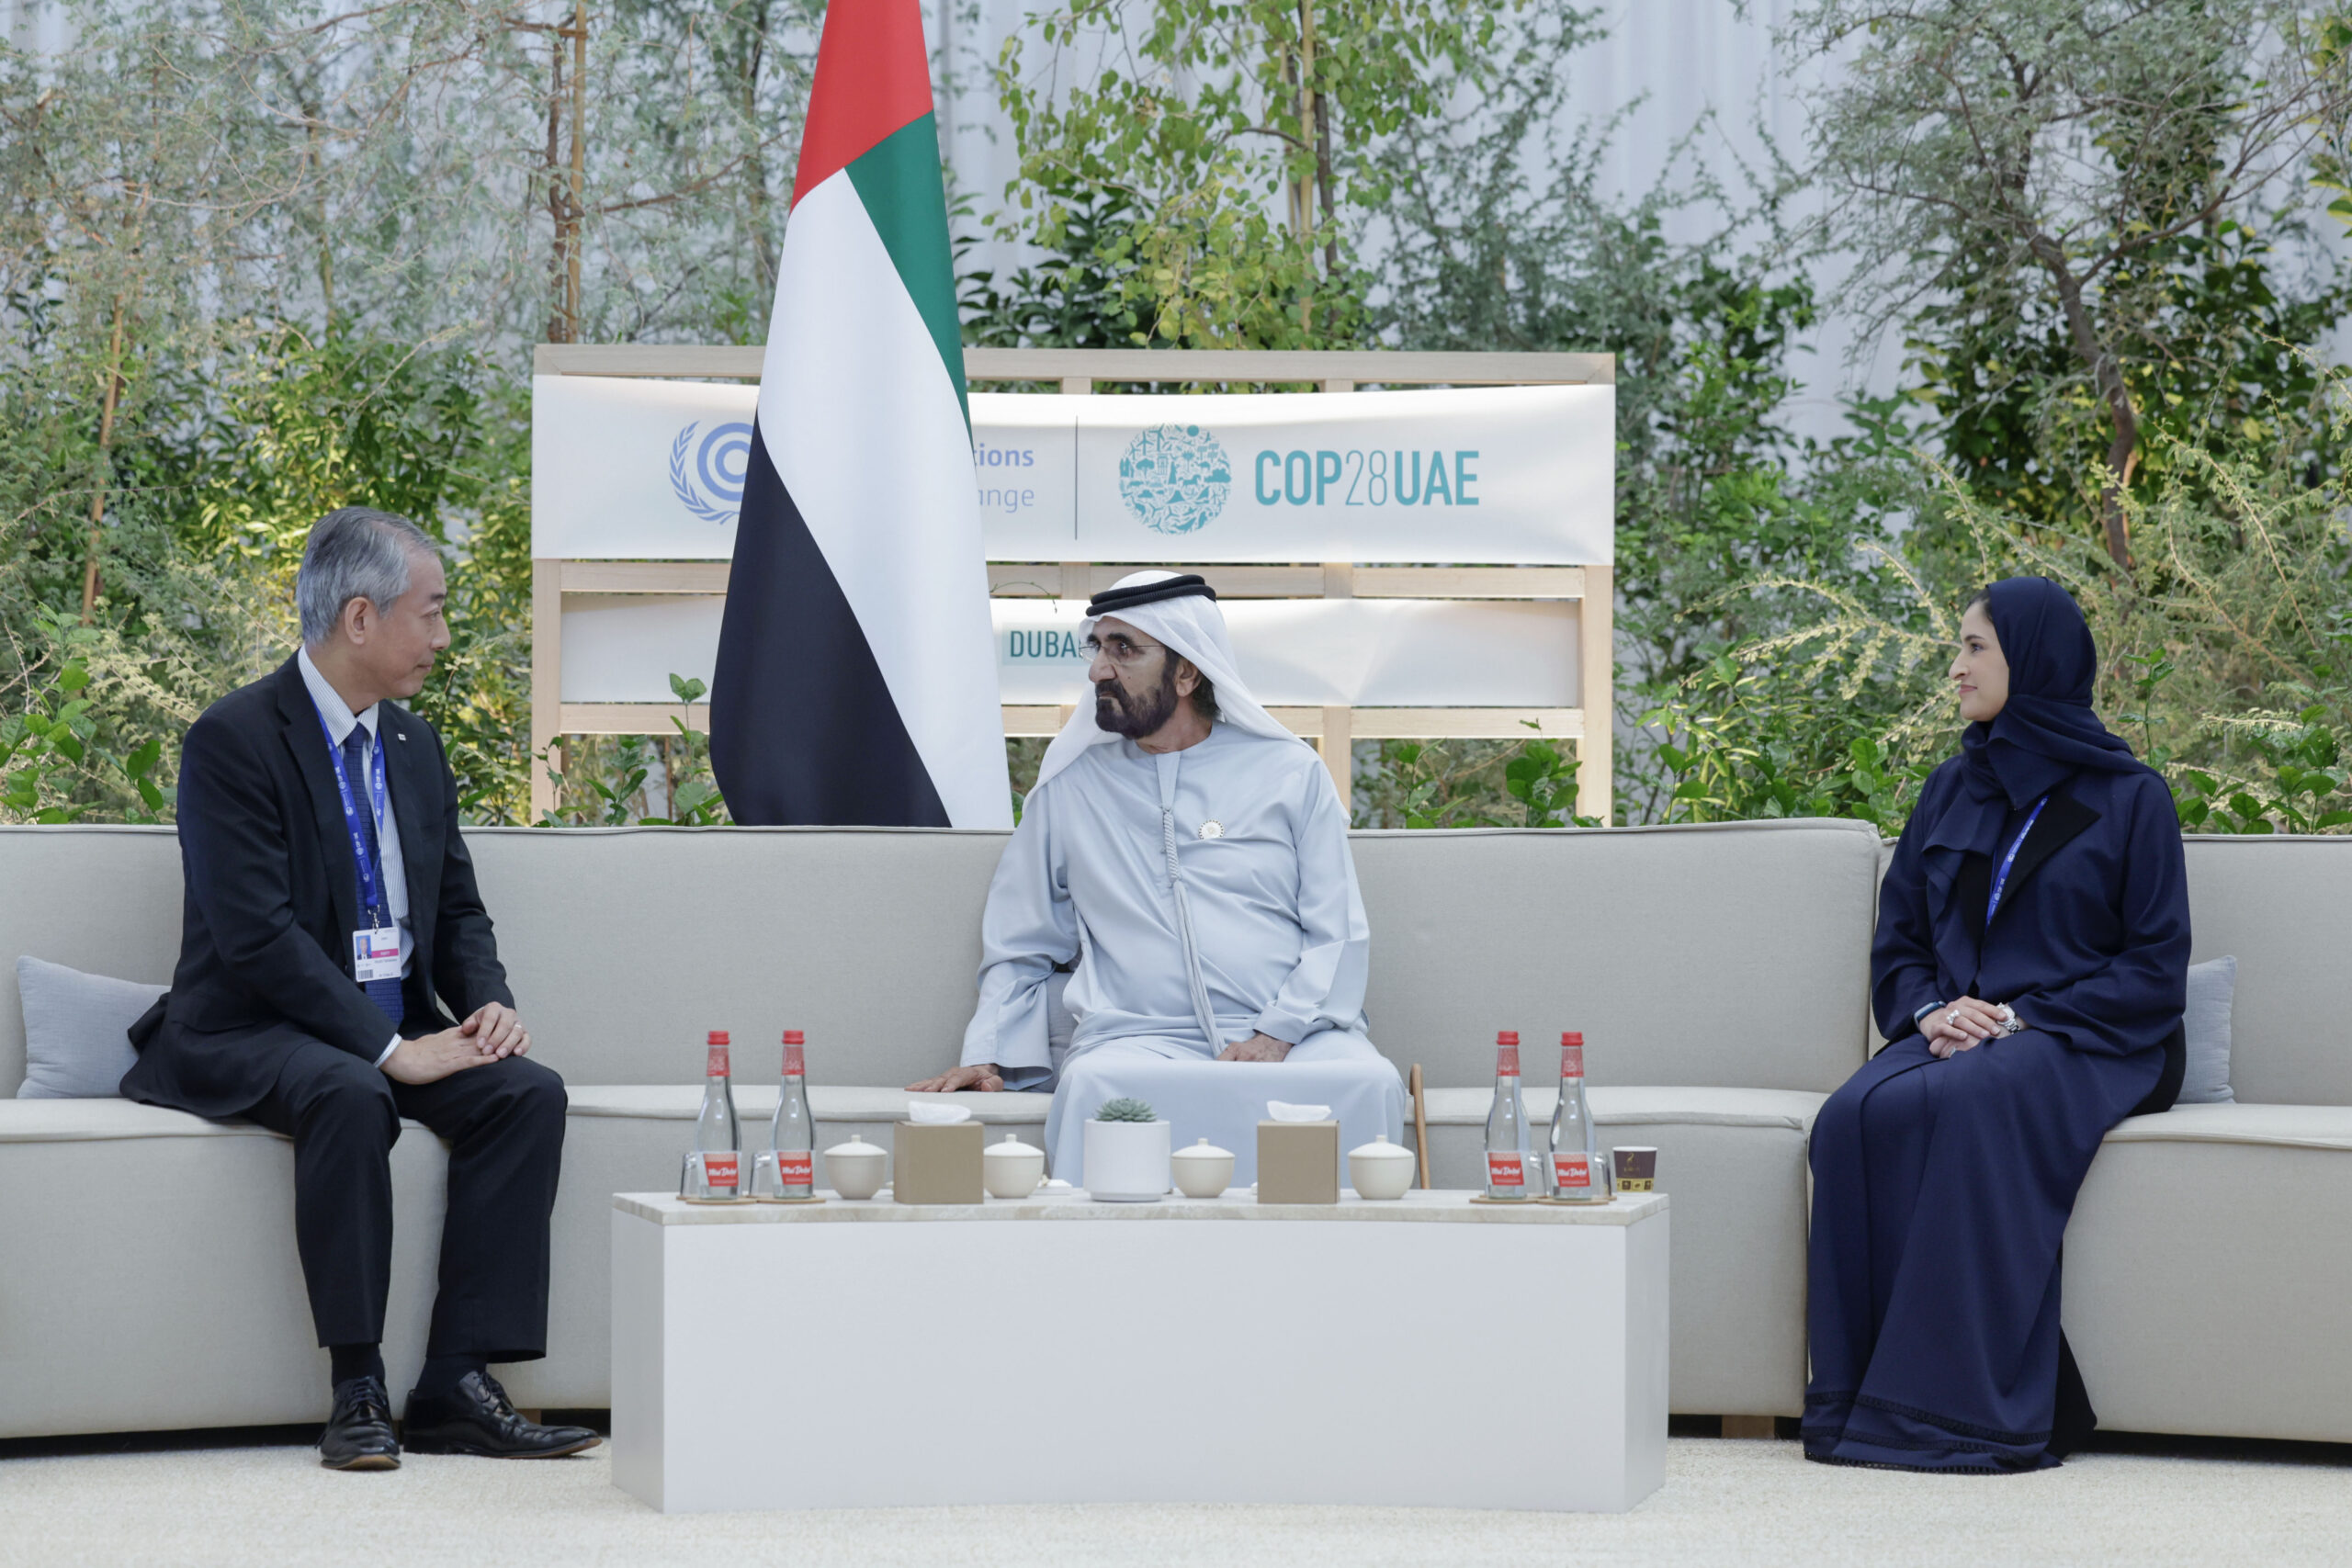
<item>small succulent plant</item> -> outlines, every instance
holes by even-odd
[[[1105,1102],[1097,1111],[1096,1120],[1106,1122],[1151,1122],[1157,1120],[1154,1111],[1148,1103],[1131,1098],[1118,1098]]]

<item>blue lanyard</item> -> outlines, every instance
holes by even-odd
[[[1988,904],[1986,921],[1988,927],[1995,912],[1998,909],[2011,867],[2029,833],[2047,802],[2046,795],[2038,801],[2004,856],[1994,882]]]
[[[359,819],[357,807],[342,752],[322,713],[319,716],[338,784],[340,799],[357,868],[363,919],[372,925],[380,923],[377,918],[379,912],[388,922],[390,916],[389,903],[379,898],[378,871]],[[371,764],[369,782],[375,819],[380,832],[386,811],[386,779],[381,741],[379,737],[369,749]]]

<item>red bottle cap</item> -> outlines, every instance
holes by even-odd
[[[1516,1046],[1521,1043],[1517,1031],[1502,1031],[1498,1033],[1497,1040],[1498,1045],[1508,1045]]]
[[[730,1043],[729,1032],[721,1030],[710,1031],[707,1038],[707,1043],[713,1046],[724,1046]]]
[[[782,1039],[784,1045],[798,1045],[806,1043],[803,1032],[797,1030],[788,1030],[784,1032]]]
[[[1564,1047],[1571,1045],[1581,1047],[1585,1041],[1580,1032],[1570,1031],[1562,1032],[1561,1043]]]

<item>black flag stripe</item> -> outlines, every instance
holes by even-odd
[[[711,694],[711,755],[714,776],[734,821],[747,825],[948,827],[947,811],[900,715],[856,615],[772,463],[755,420]]]

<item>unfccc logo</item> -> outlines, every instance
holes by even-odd
[[[1119,464],[1119,493],[1132,513],[1148,527],[1164,534],[1186,534],[1199,529],[1222,513],[1232,485],[1232,468],[1227,454],[1214,435],[1196,425],[1162,424],[1140,431],[1126,446]]]
[[[690,472],[688,457],[699,422],[691,423],[680,432],[673,444],[670,463],[670,479],[675,496],[689,512],[704,521],[723,525],[735,522],[744,492],[752,425],[741,422],[716,424],[695,449]],[[698,481],[721,505],[706,500],[695,481]]]

